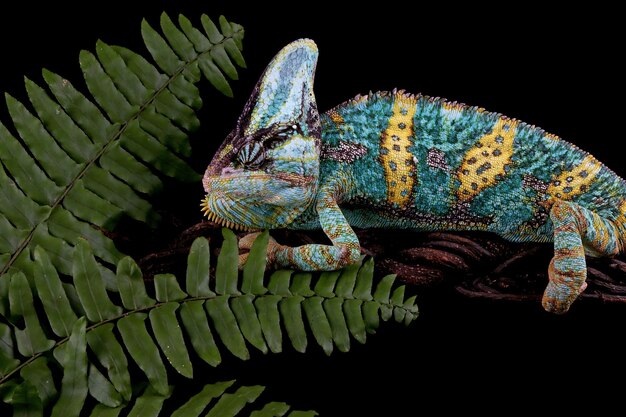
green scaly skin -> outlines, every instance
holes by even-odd
[[[274,266],[306,270],[334,270],[358,261],[361,247],[351,226],[363,228],[395,228],[420,230],[489,231],[515,242],[554,242],[555,255],[548,269],[550,279],[541,302],[546,310],[563,314],[587,285],[585,256],[612,256],[622,251],[626,219],[626,184],[622,179],[586,152],[538,128],[480,108],[398,91],[359,96],[319,116],[313,93],[313,80],[318,53],[314,42],[300,39],[281,50],[268,66],[245,107],[235,129],[223,143],[207,169],[203,182],[207,194],[202,207],[208,217],[231,227],[254,230],[272,228],[323,229],[333,245],[313,244],[290,248],[271,241],[267,257]],[[240,246],[249,248],[256,234],[242,239]]]

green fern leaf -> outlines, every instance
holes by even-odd
[[[141,30],[142,36],[147,48],[157,65],[167,74],[171,76],[178,73],[183,64],[167,42],[152,28],[148,22],[144,19],[141,24]]]
[[[156,297],[159,302],[166,302],[183,300],[187,295],[180,287],[175,276],[171,274],[158,274],[154,276]]]
[[[171,417],[191,417],[198,416],[201,414],[211,401],[222,396],[227,389],[232,386],[235,381],[230,381],[226,382],[223,382],[207,385],[197,394],[192,397],[182,406],[173,413]]]
[[[198,179],[198,174],[194,171],[180,158],[171,152],[165,145],[160,142],[153,136],[141,128],[138,121],[136,120],[129,123],[128,126],[121,136],[120,141],[121,146],[134,156],[140,159],[150,165],[163,174],[171,177],[175,177],[183,181],[190,182]]]
[[[3,323],[0,323],[0,377],[4,378],[20,364],[20,361],[14,357],[15,348],[12,337],[12,331],[11,327]]]
[[[293,295],[300,295],[304,297],[310,297],[316,295],[315,291],[311,290],[311,284],[313,276],[311,273],[305,272],[295,272],[292,277],[292,281],[290,285],[289,290]]]
[[[214,23],[207,15],[203,14],[201,17],[201,22],[204,29],[211,43],[216,44],[222,42],[225,38]]]
[[[29,150],[39,163],[45,172],[56,184],[61,186],[71,181],[84,168],[79,164],[75,163],[47,132],[41,122],[27,110],[25,106],[8,94],[5,94],[7,106],[9,113],[18,132],[21,138],[28,147]]]
[[[167,390],[165,393],[158,391],[151,384],[136,401],[134,405],[128,414],[128,417],[156,417],[159,415],[165,401],[171,395],[171,391]]]
[[[61,189],[51,180],[46,175],[37,165],[34,160],[1,122],[0,125],[0,155],[2,155],[2,162],[7,170],[10,172],[16,183],[13,183],[5,174],[4,179],[10,188],[17,186],[22,190],[36,203],[43,206],[51,206],[54,202],[57,196],[61,194]]]
[[[167,380],[167,374],[165,366],[161,360],[158,348],[153,341],[146,328],[144,322],[147,316],[145,313],[137,313],[126,316],[118,321],[117,327],[120,332],[124,344],[130,355],[136,363],[146,375],[152,386],[160,395],[166,395],[169,391]]]
[[[47,351],[54,346],[54,341],[47,339],[39,321],[34,305],[32,293],[28,282],[24,274],[20,272],[10,277],[9,297],[11,314],[12,317],[19,318],[24,322],[24,329],[15,328],[15,337],[19,353],[24,356],[29,357],[41,352]]]
[[[405,326],[408,326],[412,322],[418,317],[418,309],[416,303],[417,296],[415,295],[404,300],[403,307],[406,311],[405,313],[404,322]]]
[[[153,93],[154,95],[154,90],[150,90],[144,86],[140,79],[126,64],[124,60],[116,50],[99,39],[96,44],[96,48],[97,60],[101,63],[104,70],[110,77],[111,80],[130,104],[135,105],[140,105],[148,100]]]
[[[374,300],[381,304],[381,313],[380,317],[385,321],[389,320],[393,313],[393,309],[390,304],[390,296],[393,282],[395,279],[395,275],[391,275],[384,277],[376,290],[374,294]],[[376,320],[378,320],[378,315],[376,315]]]
[[[243,280],[241,286],[243,294],[250,294],[261,295],[266,293],[268,289],[263,286],[264,273],[267,262],[266,250],[269,239],[269,231],[266,230],[257,236],[250,250],[250,252],[243,269]]]
[[[188,267],[186,273],[186,290],[188,294],[194,297],[206,297],[216,295],[210,289],[209,285],[210,271],[210,251],[208,241],[201,238],[194,241],[191,247],[188,258]]]
[[[129,103],[121,91],[117,89],[115,85],[111,79],[101,66],[99,60],[90,52],[83,50],[80,54],[79,61],[88,89],[94,97],[96,101],[114,123],[123,123],[134,115],[139,110],[139,106]]]
[[[350,334],[363,343],[367,331],[373,331],[383,316],[407,323],[418,316],[413,297],[405,299],[403,287],[394,287],[392,276],[386,277],[377,285],[373,286],[373,263],[369,261],[340,272],[317,274],[276,270],[266,281],[265,275],[255,273],[244,280],[223,260],[236,259],[237,240],[232,232],[224,231],[225,238],[217,263],[215,282],[207,280],[210,269],[208,241],[199,237],[193,244],[188,258],[186,292],[181,289],[173,274],[157,274],[149,290],[136,264],[128,257],[120,261],[113,282],[119,296],[110,296],[105,284],[107,280],[95,259],[89,243],[83,239],[78,242],[72,258],[73,282],[62,284],[44,248],[36,248],[34,269],[39,273],[32,290],[23,273],[13,274],[7,286],[0,287],[9,299],[9,315],[18,325],[0,325],[0,390],[7,391],[30,383],[25,392],[34,393],[42,404],[55,403],[53,414],[71,402],[73,413],[81,413],[87,391],[97,401],[114,407],[115,412],[131,407],[130,414],[144,412],[158,416],[170,391],[167,375],[167,365],[186,377],[192,378],[194,358],[199,358],[213,366],[220,365],[224,352],[245,360],[250,358],[248,344],[265,353],[282,351],[284,339],[289,341],[296,351],[304,352],[308,345],[307,327],[325,353],[330,354],[336,346],[341,352],[350,350]],[[197,400],[194,409],[204,403],[208,415],[236,415],[260,394],[261,387],[243,387],[220,396],[216,403]],[[137,364],[151,387],[139,398],[133,399],[132,380],[128,369],[130,360]],[[53,358],[64,370],[60,394],[55,394],[50,371]],[[267,240],[261,239],[250,256],[265,257]],[[92,415],[116,413],[96,406]],[[44,308],[38,310],[33,307],[33,291]],[[230,293],[220,295],[212,285]],[[157,301],[146,295],[154,290]],[[71,383],[69,375],[81,383]],[[43,375],[44,384],[36,378]],[[54,357],[47,356],[52,349]]]
[[[113,333],[114,325],[111,323],[105,323],[102,325],[94,328],[87,333],[87,341],[90,349],[98,360],[99,364],[107,370],[109,380],[125,401],[130,400],[132,394],[131,381],[130,375],[128,369],[128,363],[125,352]]]
[[[354,286],[353,296],[358,299],[368,301],[373,299],[372,292],[373,279],[374,271],[374,262],[373,258],[369,258],[368,260],[364,262],[358,272],[358,276],[355,288]]]
[[[350,348],[350,339],[345,317],[342,308],[344,304],[344,300],[338,297],[336,298],[328,299],[323,302],[323,307],[329,322],[332,334],[332,338],[335,344],[341,352],[347,352]]]
[[[3,400],[7,403],[13,405],[13,417],[36,417],[43,416],[43,405],[38,396],[37,389],[30,382],[26,381],[11,390],[8,394],[4,396]]]
[[[285,403],[272,402],[267,404],[260,410],[256,410],[251,413],[249,417],[274,417],[278,416],[279,417],[284,416],[288,412],[290,407]]]
[[[238,284],[238,270],[237,268],[239,257],[238,247],[236,237],[230,229],[223,228],[222,233],[224,240],[219,257],[217,261],[215,291],[219,294],[228,294],[239,295],[240,293],[237,288]]]
[[[262,324],[260,321],[264,316],[263,311],[258,312],[253,303],[255,296],[250,295],[233,298],[229,304],[236,319],[242,334],[247,341],[262,352],[267,354],[268,348],[263,337]]]
[[[97,404],[89,415],[91,417],[117,417],[121,412],[123,410],[123,406],[111,408],[102,404]]]
[[[89,321],[94,322],[101,322],[120,315],[122,309],[114,304],[108,296],[106,290],[104,280],[101,278],[97,263],[90,250],[89,244],[86,240],[82,239],[78,243],[74,255],[74,265],[73,270],[74,284]]]
[[[191,21],[184,16],[179,14],[178,21],[181,28],[185,35],[193,44],[195,51],[201,51],[206,50],[210,47],[211,43],[208,38],[192,25]]]
[[[280,301],[280,311],[282,315],[285,328],[288,336],[295,350],[301,353],[305,353],[308,343],[305,327],[302,315],[302,307],[301,307],[304,297],[297,295],[295,295]]]
[[[161,350],[171,365],[182,375],[188,378],[193,378],[193,369],[184,340],[182,332],[177,319],[176,314],[179,304],[174,302],[169,302],[150,311],[149,315],[151,326]]]
[[[255,305],[258,312],[260,327],[272,353],[280,353],[282,350],[282,332],[280,326],[280,316],[278,308],[278,304],[282,299],[282,297],[277,295],[269,295],[257,299]]]
[[[335,287],[334,292],[336,296],[344,298],[352,298],[353,290],[356,283],[357,275],[361,267],[361,263],[357,264],[350,265],[343,269]]]
[[[39,357],[21,369],[20,376],[27,382],[36,388],[38,397],[43,405],[47,405],[49,403],[56,397],[57,393],[53,378],[52,373],[48,365],[48,360],[44,357]]]
[[[136,310],[149,307],[155,304],[155,300],[148,296],[144,285],[141,271],[133,259],[129,257],[125,257],[119,262],[117,270],[116,279],[117,286],[124,307],[129,310]]]
[[[232,97],[233,93],[226,79],[222,74],[219,69],[215,64],[210,56],[206,55],[199,61],[200,68],[205,77],[207,78],[216,89],[228,97]]]
[[[193,44],[174,24],[167,14],[161,13],[160,24],[164,34],[175,53],[182,59],[186,61],[191,61],[198,56],[194,49]]]
[[[211,318],[217,333],[228,350],[234,355],[243,360],[247,360],[250,356],[244,339],[235,316],[230,307],[229,303],[230,297],[225,295],[221,295],[209,300],[205,303],[205,307]]]
[[[233,417],[237,415],[246,404],[254,402],[263,391],[265,387],[257,386],[253,386],[251,387],[240,387],[235,393],[227,393],[222,396],[214,407],[208,412],[207,417]]]
[[[88,390],[90,395],[99,402],[109,407],[117,407],[121,405],[123,401],[122,397],[109,380],[92,364],[89,368],[88,385]]]
[[[45,249],[58,273],[72,275],[72,254],[81,236],[88,239],[99,262],[115,265],[122,257],[111,240],[102,233],[102,229],[112,230],[123,214],[155,226],[159,219],[146,199],[163,188],[161,178],[155,172],[187,181],[196,181],[200,177],[183,161],[191,152],[188,134],[200,127],[196,112],[202,103],[194,83],[200,80],[200,63],[218,57],[219,67],[209,78],[213,82],[225,73],[233,75],[233,60],[240,63],[240,44],[243,32],[239,25],[226,26],[231,33],[215,44],[186,18],[179,18],[183,30],[178,29],[167,15],[163,14],[161,24],[165,39],[146,22],[142,23],[142,32],[148,51],[156,61],[156,66],[135,52],[98,41],[95,52],[81,51],[79,60],[86,86],[94,101],[82,93],[64,78],[47,70],[43,70],[44,88],[28,78],[24,80],[30,103],[23,103],[6,94],[7,108],[19,141],[6,125],[0,124],[0,195],[7,203],[0,210],[0,277],[10,270],[31,276],[33,272],[32,254],[36,244]],[[107,278],[107,288],[114,287],[111,272],[102,272]],[[221,51],[233,49],[225,43],[238,46],[225,56]],[[221,83],[219,89],[230,91],[230,85]]]
[[[313,411],[299,411],[295,410],[291,412],[290,412],[288,416],[291,417],[313,417],[319,415],[317,412]]]
[[[63,367],[63,378],[61,384],[60,396],[52,409],[51,417],[56,417],[67,416],[71,417],[79,415],[88,392],[87,375],[87,369],[88,363],[86,349],[86,320],[83,318],[77,320],[67,343],[58,347],[55,351],[55,355]]]
[[[363,299],[350,299],[344,301],[343,308],[343,313],[345,314],[347,326],[353,338],[363,344],[366,340],[366,324],[362,313]],[[371,296],[371,292],[365,295]]]
[[[304,300],[302,303],[303,308],[313,335],[315,339],[327,355],[331,354],[333,350],[332,330],[329,322],[322,305],[324,299],[318,296],[314,296]]]
[[[314,288],[314,292],[324,297],[329,298],[335,297],[334,289],[341,274],[341,271],[326,271],[322,272]]]
[[[233,417],[242,415],[259,416],[284,416],[291,408],[288,404],[273,402],[257,405],[264,391],[264,387],[258,386],[235,386],[235,380],[208,384],[202,387],[200,391],[190,396],[186,393],[172,391],[162,396],[149,385],[136,400],[126,405],[111,407],[98,404],[91,410],[90,417],[114,417],[130,408],[129,416],[138,416],[142,417],[151,416],[157,417],[166,415],[170,417],[193,417],[206,416]],[[188,400],[174,410],[168,400],[174,393],[179,402],[187,396]],[[313,411],[304,411],[292,410],[290,415],[313,416],[318,415]],[[260,406],[261,409],[249,412],[250,407]],[[261,399],[261,403],[265,400]]]
[[[204,308],[204,301],[200,300],[185,302],[180,311],[182,321],[186,331],[190,338],[191,343],[195,351],[201,359],[214,367],[221,363],[221,356],[208,322]]]
[[[47,254],[42,248],[38,247],[35,250],[35,284],[39,297],[41,300],[49,322],[52,329],[57,336],[66,337],[70,336],[72,327],[78,318],[70,306],[69,301],[63,287],[62,283]]]
[[[292,271],[288,270],[278,270],[273,272],[269,280],[268,289],[271,294],[279,295],[287,297],[291,296],[292,294],[290,290],[291,277]]]
[[[150,94],[152,94],[166,86],[168,82],[174,82],[180,78],[171,79],[160,72],[142,56],[129,49],[119,46],[110,46],[123,60],[126,66],[137,78],[141,84],[140,86],[127,85],[125,88],[130,91],[137,88],[139,92],[146,91]],[[191,97],[199,97],[199,92],[196,94],[191,93]],[[121,72],[125,70],[120,69],[117,71]],[[194,84],[188,83],[194,88]],[[120,82],[125,83],[121,78]],[[102,41],[102,46],[106,45]],[[180,95],[175,93],[176,97]]]
[[[366,332],[371,334],[375,333],[380,324],[379,310],[381,309],[381,304],[377,302],[373,301],[369,301],[364,303],[362,307],[363,315],[363,319],[365,324]]]

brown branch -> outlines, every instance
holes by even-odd
[[[375,257],[377,270],[381,274],[395,273],[400,280],[420,288],[447,285],[466,297],[519,302],[538,302],[548,281],[547,270],[553,252],[551,244],[524,244],[512,243],[488,233],[422,233],[407,231],[368,229],[357,230],[363,253]],[[148,276],[182,267],[189,248],[197,236],[209,237],[215,252],[221,243],[220,227],[215,223],[204,221],[183,230],[166,248],[141,258],[140,265]],[[623,256],[611,259],[598,259],[588,258],[588,289],[580,296],[584,299],[597,300],[606,303],[626,303],[626,260]],[[328,242],[323,232],[303,232],[287,230],[276,230],[271,233],[279,242],[294,246],[310,243]]]

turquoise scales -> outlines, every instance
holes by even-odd
[[[586,270],[585,255],[610,256],[621,252],[625,237],[626,183],[592,156],[538,128],[483,109],[400,91],[359,96],[319,116],[313,93],[313,81],[318,51],[312,40],[299,40],[282,49],[267,67],[235,127],[215,155],[202,181],[207,194],[202,207],[208,217],[231,227],[256,230],[268,228],[323,229],[333,245],[313,244],[293,248],[270,242],[267,258],[276,266],[308,270],[333,270],[357,261],[361,248],[351,226],[365,228],[400,228],[422,230],[479,230],[492,232],[512,241],[554,242],[555,255],[548,269],[550,278],[542,303],[548,311],[565,312],[585,287]],[[239,243],[249,248],[256,235],[251,233]]]

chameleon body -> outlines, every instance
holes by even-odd
[[[465,231],[472,230],[489,231],[516,242],[554,242],[554,256],[548,268],[549,280],[542,302],[546,311],[565,312],[586,286],[586,256],[611,256],[621,252],[626,234],[626,183],[591,155],[537,127],[486,110],[440,99],[397,91],[360,96],[319,115],[312,89],[318,53],[314,42],[300,39],[281,50],[264,72],[235,128],[220,148],[207,169],[203,182],[207,194],[202,207],[211,219],[233,227],[254,230],[271,228],[322,229],[333,243],[286,247],[272,240],[268,248],[268,258],[275,266],[306,270],[334,270],[359,260],[360,245],[351,227]],[[255,234],[243,238],[239,245],[249,248]]]

